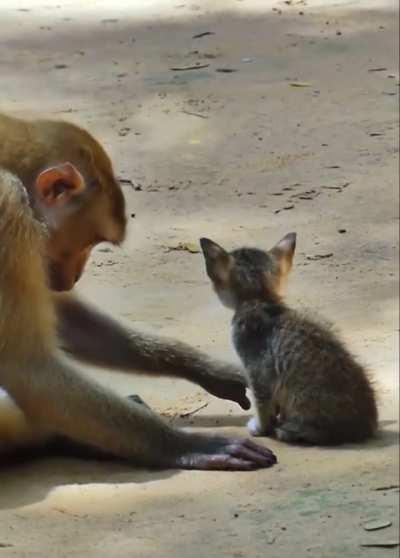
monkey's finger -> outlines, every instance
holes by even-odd
[[[221,394],[221,393],[216,394],[218,397],[229,400],[234,401],[239,404],[242,409],[246,410],[250,409],[251,405],[250,401],[246,395],[244,390],[241,386],[240,388],[240,392],[233,395],[233,390],[228,393],[224,394],[226,393]]]
[[[256,451],[261,453],[266,454],[274,455],[273,451],[269,448],[260,444],[258,444],[249,439],[245,439],[244,444],[247,448],[252,449]]]
[[[216,395],[224,399],[232,400],[236,402],[245,410],[250,409],[251,403],[249,399],[246,394],[246,387],[243,385],[235,382],[234,384],[227,385],[227,384],[223,386],[223,391],[219,389],[213,392]]]
[[[254,450],[242,447],[243,448],[234,449],[232,452],[233,455],[241,459],[245,459],[251,461],[258,467],[266,468],[271,467],[277,462],[275,455],[271,454],[262,454]]]
[[[225,454],[208,455],[196,454],[188,457],[178,464],[181,467],[187,469],[214,470],[219,470],[244,471],[253,470],[258,468],[257,464],[251,460],[247,460]]]
[[[269,467],[274,465],[277,461],[277,459],[273,452],[268,449],[261,446],[254,445],[248,445],[245,443],[243,444],[236,444],[232,447],[231,451],[232,455],[241,459],[250,460],[260,467]]]
[[[241,408],[245,410],[249,410],[251,406],[251,403],[248,397],[244,394],[243,395],[237,402],[241,407]]]

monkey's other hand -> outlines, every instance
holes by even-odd
[[[217,470],[251,470],[270,467],[277,463],[277,459],[271,450],[246,439],[215,436],[207,436],[199,434],[193,436],[192,444],[193,448],[179,456],[176,459],[170,466],[186,469]]]
[[[251,405],[250,401],[246,395],[246,391],[247,385],[245,377],[241,374],[239,369],[233,366],[226,366],[221,369],[221,373],[217,375],[216,371],[212,376],[210,374],[202,380],[201,385],[203,388],[211,394],[219,398],[233,401],[237,403],[245,410],[250,409]]]

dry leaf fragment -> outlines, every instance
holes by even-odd
[[[201,252],[197,244],[190,242],[179,242],[177,245],[173,246],[167,246],[168,251],[185,251],[191,253],[197,253]]]
[[[180,111],[184,114],[185,114],[198,117],[203,119],[207,119],[208,117],[209,116],[198,113],[192,112],[185,110]]]
[[[391,526],[392,522],[388,520],[374,520],[376,521],[371,521],[363,525],[364,530],[369,531],[374,531],[386,528]]]
[[[209,67],[210,64],[196,64],[198,65],[193,65],[178,67],[171,67],[170,70],[173,71],[185,71],[203,69]]]
[[[292,205],[287,205],[289,206],[284,206],[283,208],[275,210],[274,213],[277,214],[281,212],[282,211],[286,210],[290,210],[294,208],[296,206]]]
[[[134,184],[132,180],[128,178],[119,177],[118,180],[119,181],[121,185],[128,185],[132,187],[133,189],[134,185]]]
[[[221,73],[233,73],[238,71],[237,69],[231,68],[218,68],[214,71]]]
[[[214,32],[206,31],[204,32],[203,32],[193,35],[193,39],[201,38],[207,36],[213,35],[216,33]]]
[[[311,87],[311,84],[306,82],[294,81],[296,82],[290,82],[290,86],[299,88],[306,87]]]
[[[182,413],[179,415],[181,418],[185,418],[191,416],[195,414],[201,410],[208,406],[209,403],[207,402],[194,409],[193,410]]]
[[[306,256],[307,261],[308,260],[315,261],[322,259],[324,259],[329,258],[333,256],[333,253],[328,253],[324,254],[318,254],[311,256]]]
[[[380,491],[388,490],[399,489],[400,487],[400,485],[398,484],[392,484],[388,485],[385,485],[374,488],[371,490]]]
[[[366,548],[395,548],[399,546],[399,541],[389,540],[388,541],[361,543],[360,546]]]

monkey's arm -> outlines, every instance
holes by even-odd
[[[57,294],[54,296],[59,324],[59,333],[63,349],[78,359],[98,366],[117,369],[129,372],[132,371],[180,377],[196,383],[217,397],[237,401],[245,410],[251,406],[246,396],[246,381],[239,368],[233,365],[213,359],[185,344],[171,339],[161,338],[129,330],[92,307],[69,295]]]

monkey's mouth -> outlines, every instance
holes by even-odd
[[[65,274],[60,266],[57,262],[50,261],[48,267],[48,276],[49,286],[51,290],[59,292],[70,291],[74,287],[75,281]]]

